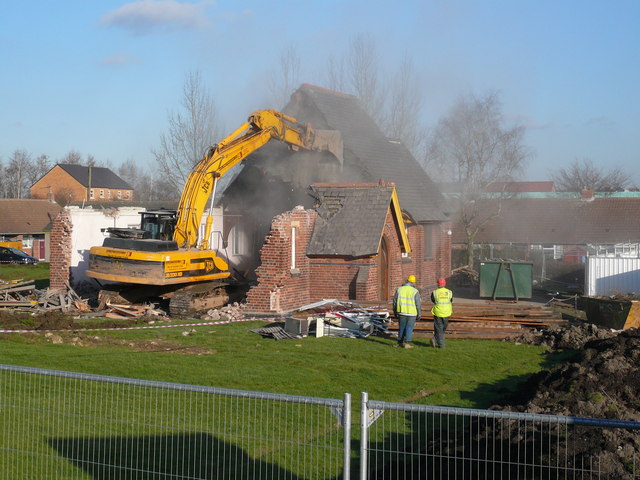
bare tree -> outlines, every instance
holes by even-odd
[[[578,192],[584,189],[588,189],[599,192],[609,192],[622,191],[626,189],[630,186],[630,175],[618,167],[614,167],[606,171],[595,166],[592,160],[585,158],[581,160],[575,159],[568,169],[561,169],[551,177],[559,191]]]
[[[66,155],[59,159],[58,163],[64,164],[81,165],[83,162],[81,153],[73,149],[66,154]]]
[[[7,179],[6,170],[3,160],[0,157],[0,198],[8,198],[8,183],[9,183]]]
[[[383,127],[387,136],[396,139],[400,139],[409,150],[417,157],[424,141],[424,132],[420,122],[424,99],[419,83],[419,79],[416,74],[411,60],[406,56],[394,76],[391,84],[389,105],[385,114]]]
[[[283,107],[289,100],[290,96],[299,85],[300,81],[301,60],[294,46],[289,46],[280,54],[280,69],[276,72],[272,72],[269,84],[269,88],[273,105],[278,109]]]
[[[134,199],[142,201],[169,200],[176,201],[178,197],[172,187],[167,184],[162,178],[160,174],[152,168],[145,167],[141,167],[139,163],[130,158],[118,168],[118,175],[124,180],[131,185],[134,190]]]
[[[382,113],[385,101],[385,96],[384,89],[381,84],[381,78],[378,60],[379,56],[377,50],[374,38],[368,34],[360,34],[353,39],[346,60],[347,69],[346,76],[349,85],[354,94],[359,98],[368,114],[381,125]]]
[[[181,111],[169,114],[168,123],[168,132],[160,136],[160,148],[151,150],[159,166],[161,176],[170,186],[173,191],[173,196],[179,196],[186,179],[195,165],[202,157],[207,149],[215,140],[220,138],[218,119],[214,102],[208,90],[203,86],[200,72],[190,72],[186,76],[181,99]]]
[[[516,125],[509,127],[505,126],[500,99],[497,93],[491,92],[482,97],[470,96],[459,100],[448,115],[440,120],[433,133],[430,145],[427,172],[437,172],[437,179],[456,182],[459,186],[459,194],[456,198],[460,225],[465,233],[467,246],[467,260],[469,267],[473,268],[473,254],[475,237],[482,227],[500,212],[501,203],[499,198],[493,202],[494,208],[489,209],[480,201],[487,185],[493,182],[512,180],[522,169],[531,152],[523,145],[524,127]]]
[[[337,58],[333,56],[328,58],[325,71],[327,85],[329,89],[340,92],[347,92],[345,69],[345,63],[344,58]]]
[[[9,163],[4,172],[7,180],[7,198],[22,198],[27,197],[29,185],[29,177],[32,166],[31,155],[25,150],[14,150],[14,152],[9,158]]]
[[[41,178],[51,169],[51,165],[48,156],[44,154],[41,154],[33,161],[31,167],[28,172],[28,181],[30,186],[37,182]]]

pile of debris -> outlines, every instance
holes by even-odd
[[[0,309],[8,309],[38,313],[49,311],[62,311],[89,312],[91,309],[87,301],[81,298],[74,290],[69,287],[65,289],[52,289],[40,290],[36,289],[34,281],[25,281],[17,280],[8,282],[0,281]]]
[[[477,287],[479,284],[479,273],[472,269],[467,266],[463,266],[452,270],[452,274],[449,278],[449,282],[454,285],[461,286],[466,286]]]
[[[224,306],[217,309],[212,309],[208,310],[205,314],[200,317],[202,320],[209,321],[217,321],[223,319],[227,319],[231,321],[235,321],[244,318],[244,315],[238,302],[234,302],[233,304],[229,304]]]
[[[260,335],[277,339],[298,338],[309,336],[321,337],[325,336],[357,338],[364,338],[373,335],[391,336],[389,328],[390,323],[389,312],[385,309],[373,307],[363,307],[356,303],[340,301],[335,299],[328,299],[301,307],[285,319],[284,325],[278,325],[257,329],[251,331]]]

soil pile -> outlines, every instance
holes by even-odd
[[[424,459],[412,464],[413,470],[422,472],[412,478],[486,479],[499,478],[573,478],[633,478],[639,474],[640,430],[594,426],[574,418],[570,424],[527,420],[471,418],[466,429],[438,432],[429,440]],[[576,356],[556,369],[539,373],[520,385],[517,395],[506,400],[504,405],[491,407],[496,410],[574,417],[640,422],[640,331],[611,332],[586,324],[575,324],[567,327],[550,329],[519,337],[518,341],[524,341],[557,349],[576,349]],[[391,471],[407,467],[399,464],[392,464]]]
[[[586,341],[580,353],[574,361],[569,362],[554,370],[542,372],[532,377],[522,385],[518,392],[520,404],[516,409],[527,412],[624,420],[640,421],[640,331],[636,329],[629,330],[614,334],[610,332],[589,328],[591,335],[578,336],[573,328],[563,332],[557,332],[552,338],[556,341],[556,345],[570,344],[578,344],[586,337],[591,336],[599,339]],[[609,338],[597,338],[604,335]]]
[[[618,334],[617,332],[599,328],[595,325],[583,322],[579,322],[563,326],[552,326],[542,329],[533,329],[516,337],[512,337],[506,340],[517,343],[523,343],[544,346],[548,347],[552,350],[582,350],[585,344],[594,340],[605,339],[614,337]]]
[[[512,398],[510,407],[493,407],[497,409],[543,414],[640,422],[640,330],[634,329],[616,333],[600,330],[593,326],[578,328],[574,326],[562,331],[549,332],[541,337],[557,348],[573,348],[583,342],[582,351],[571,361],[552,371],[541,372],[522,384],[517,399]],[[584,427],[576,427],[567,434],[567,442],[558,443],[547,456],[561,458],[570,457],[582,461],[597,462],[599,471],[613,476],[607,478],[621,478],[635,469],[635,474],[639,473],[637,464],[640,453],[640,430],[617,428]],[[527,427],[527,435],[534,435],[535,426]],[[487,431],[483,433],[488,436],[491,432]]]

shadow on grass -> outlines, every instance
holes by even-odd
[[[301,478],[274,464],[251,458],[241,449],[207,434],[180,434],[164,436],[89,438],[54,438],[47,442],[62,456],[96,480],[120,479],[125,480],[175,479],[185,478],[194,479],[233,478],[245,479],[262,478],[285,478],[295,480]]]
[[[404,426],[405,433],[387,432],[380,441],[369,443],[368,479],[420,479],[443,478],[453,479],[528,478],[549,478],[562,472],[562,466],[553,466],[553,459],[542,447],[540,426],[530,426],[519,431],[515,421],[504,420],[499,429],[493,420],[449,414],[434,414],[387,411],[383,415],[398,415],[399,421],[387,419],[387,424]],[[524,404],[533,392],[532,387],[538,374],[512,376],[492,384],[481,384],[471,392],[461,392],[461,398],[470,401],[474,408],[485,409],[493,405]],[[568,351],[546,354],[542,368],[551,369],[571,359],[577,352]],[[357,452],[361,446],[356,439],[352,444],[352,451]],[[352,475],[357,475],[359,466],[353,464]],[[558,428],[551,426],[550,431]]]

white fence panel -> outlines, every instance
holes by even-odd
[[[587,296],[621,294],[636,293],[640,293],[640,258],[607,257],[595,256],[588,256],[587,260],[585,276],[585,292]]]

